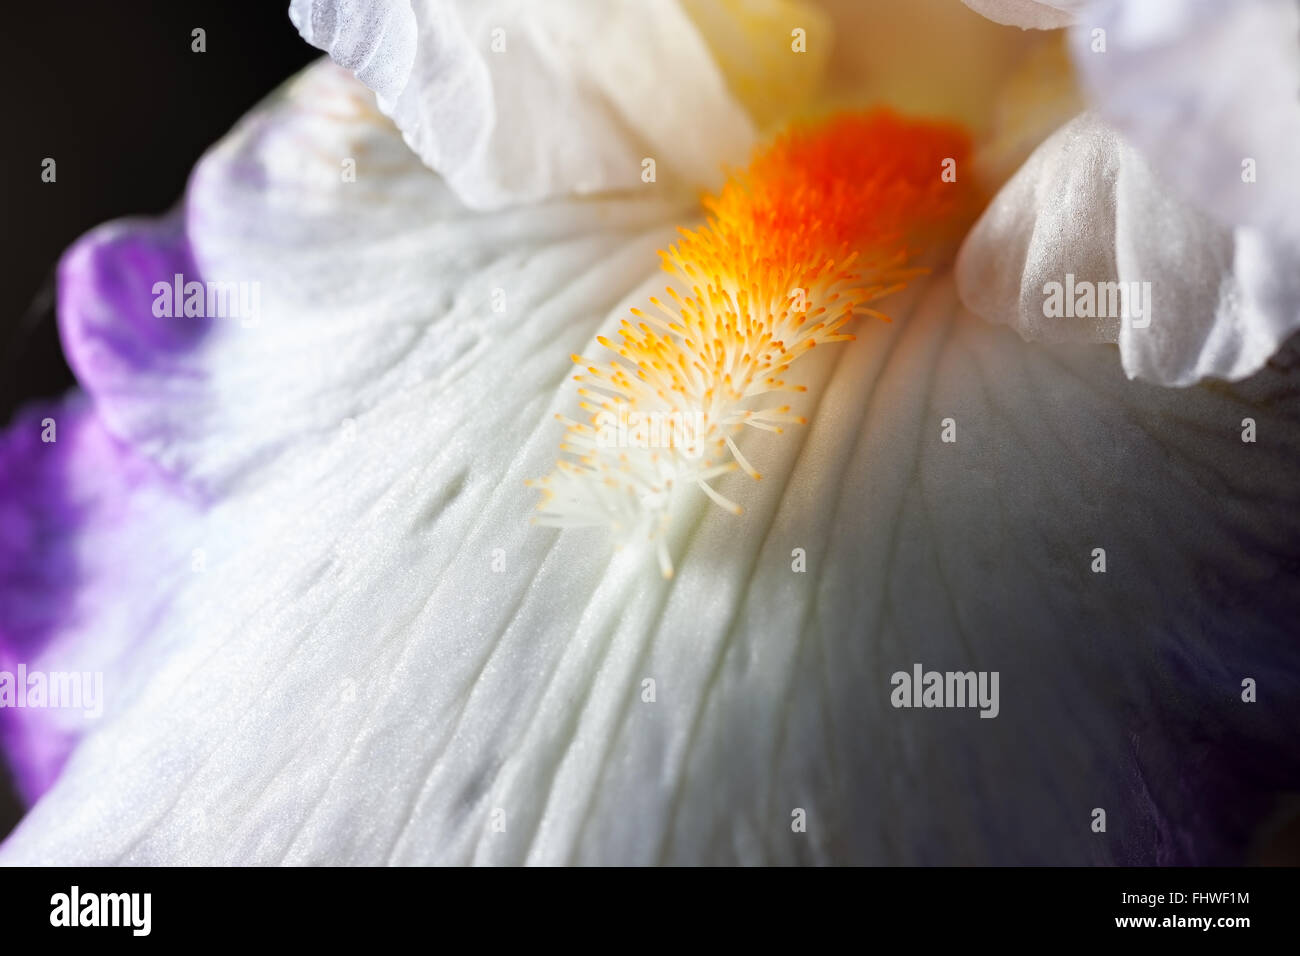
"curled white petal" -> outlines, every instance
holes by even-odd
[[[385,103],[393,104],[402,93],[410,77],[416,55],[418,26],[410,0],[376,0],[370,3],[337,3],[314,0],[290,0],[289,17],[306,42],[329,53],[335,62],[352,72]]]
[[[998,194],[965,241],[958,263],[958,282],[966,305],[988,320],[1010,324],[1029,340],[1118,342],[1127,374],[1168,385],[1186,385],[1208,377],[1239,379],[1259,369],[1300,324],[1300,283],[1295,276],[1296,248],[1257,230],[1224,227],[1176,194],[1137,150],[1095,114],[1084,114],[1050,137]],[[1128,306],[1115,297],[1129,296]]]
[[[489,209],[556,196],[646,187],[646,159],[655,161],[654,182],[689,194],[718,181],[723,165],[743,161],[753,142],[753,128],[744,110],[733,97],[703,38],[675,0],[539,3],[426,0],[295,0],[290,13],[304,37],[350,69],[379,95],[379,102],[423,161],[444,176],[463,202],[473,208]]]

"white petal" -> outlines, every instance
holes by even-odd
[[[1089,10],[1087,19],[1072,36],[1074,57],[1086,93],[1100,113],[1145,154],[1164,180],[1176,187],[1186,199],[1211,212],[1220,222],[1260,229],[1280,240],[1300,245],[1300,39],[1300,7],[1291,0],[1105,0]],[[1105,52],[1094,52],[1093,30],[1105,30]]]
[[[896,322],[863,325],[859,341],[810,356],[809,427],[745,447],[767,476],[757,484],[739,475],[722,490],[748,507],[740,520],[704,504],[675,542],[679,576],[668,584],[634,548],[613,554],[604,535],[530,528],[534,496],[522,483],[549,468],[561,430],[550,414],[575,410],[568,359],[658,286],[653,250],[672,236],[662,202],[573,202],[472,218],[427,173],[390,169],[394,193],[370,223],[331,173],[342,147],[397,162],[392,129],[311,89],[342,125],[333,138],[293,93],[271,104],[281,122],[249,122],[199,170],[190,203],[196,258],[234,269],[268,263],[264,323],[247,330],[216,325],[194,354],[188,391],[156,393],[189,406],[175,415],[177,469],[221,490],[200,522],[181,529],[208,549],[205,573],[181,575],[113,682],[128,689],[0,852],[0,862],[958,862],[1223,861],[1238,858],[1265,796],[1297,776],[1294,546],[1300,527],[1291,463],[1300,451],[1298,364],[1235,386],[1174,392],[1125,381],[1107,348],[1029,346],[1009,332],[961,315],[949,277],[891,303]],[[1000,672],[1000,715],[892,709],[890,676],[915,664]],[[1277,691],[1246,709],[1236,701],[1241,675],[1268,674]],[[390,220],[409,204],[432,217],[399,235]],[[1088,827],[1092,806],[1111,808],[1112,836],[1101,840]],[[1258,443],[1239,440],[1243,408],[1258,421]],[[1197,768],[1197,790],[1184,788],[1173,755]],[[1108,574],[1091,574],[1092,548],[1108,549]],[[506,312],[491,311],[493,287],[507,291]],[[791,831],[793,810],[807,811],[807,833]],[[792,570],[793,549],[807,551],[807,573]],[[942,442],[943,418],[955,420],[957,442]],[[260,230],[240,220],[266,208]],[[1231,764],[1263,748],[1269,760]]]
[[[1187,384],[1208,377],[1239,379],[1258,371],[1300,325],[1300,247],[1247,227],[1225,228],[1156,183],[1150,167],[1136,163],[1121,171],[1117,189],[1116,260],[1119,277],[1150,282],[1152,290],[1152,319],[1149,329],[1130,324],[1121,329],[1119,343],[1127,374],[1169,384]]]
[[[1023,29],[1054,29],[1071,25],[1076,22],[1081,13],[1092,0],[962,0],[966,5],[988,18],[1000,24],[1017,26]]]
[[[1257,371],[1300,324],[1300,283],[1295,272],[1296,250],[1253,230],[1224,228],[1172,193],[1141,155],[1094,114],[1084,114],[1051,136],[999,193],[968,236],[958,261],[958,280],[965,305],[988,320],[1011,323],[1027,340],[1118,342],[1127,374],[1168,385],[1184,385],[1209,377],[1238,379]],[[1124,322],[1118,309],[1098,318],[1048,313],[1050,285],[1092,283],[1095,289],[1116,281],[1133,290],[1136,304],[1144,287],[1150,294],[1150,316]]]
[[[239,282],[258,292],[257,316],[168,320],[171,339],[193,329],[186,349],[161,348],[149,314],[153,282],[172,283],[172,262],[116,254],[108,243],[92,241],[68,258],[91,285],[61,316],[73,367],[114,431],[191,484],[214,493],[290,453],[288,443],[307,432],[332,442],[345,421],[363,417],[383,396],[443,376],[450,379],[478,358],[498,350],[491,333],[510,327],[536,294],[548,294],[568,278],[567,266],[549,264],[547,249],[599,246],[599,236],[635,235],[657,226],[667,236],[691,207],[652,189],[607,202],[582,201],[482,215],[472,213],[407,149],[389,121],[375,111],[372,96],[344,71],[325,60],[304,72],[207,155],[192,175],[184,210],[191,264],[185,280]],[[129,323],[151,324],[147,334],[128,336],[96,308],[114,290],[133,287],[140,292],[119,304],[137,309]],[[518,329],[523,343],[544,331],[535,322]],[[356,182],[344,180],[345,162],[356,159]],[[638,269],[649,274],[657,266],[652,254]],[[113,272],[114,258],[127,260],[121,275]]]
[[[128,220],[105,224],[78,240],[60,262],[59,320],[67,357],[93,404],[93,412],[57,414],[62,440],[36,448],[60,453],[28,496],[18,483],[0,530],[32,525],[35,545],[17,535],[0,554],[0,667],[18,662],[47,670],[103,670],[109,714],[129,700],[136,677],[121,670],[144,657],[152,635],[146,624],[180,578],[244,545],[247,528],[212,531],[199,519],[202,504],[278,470],[294,468],[303,434],[340,450],[383,395],[455,381],[466,365],[489,353],[508,365],[518,358],[493,340],[539,296],[553,296],[612,243],[644,239],[630,277],[618,272],[610,302],[638,277],[656,271],[655,248],[668,241],[689,207],[656,194],[472,215],[406,147],[395,127],[374,109],[373,95],[342,69],[325,60],[303,72],[242,123],[196,167],[181,212],[158,223]],[[97,725],[53,711],[16,711],[14,758],[29,793],[47,786],[74,739]],[[155,283],[171,288],[177,274],[182,282],[256,284],[261,305],[254,316],[158,316]],[[519,349],[564,340],[566,315],[555,312],[553,327],[537,321],[519,331]],[[546,393],[570,368],[564,353],[536,387]],[[40,614],[40,642],[21,639],[28,606]],[[419,420],[454,419],[460,406],[421,408]],[[104,477],[109,451],[121,445],[120,462]],[[356,181],[345,181],[343,161],[356,158]],[[35,585],[37,568],[48,568],[47,585]]]
[[[1174,392],[1125,382],[1110,357],[1094,347],[1042,349],[957,312],[950,280],[893,305],[899,322],[866,326],[858,343],[813,359],[830,381],[807,396],[814,421],[798,436],[750,446],[769,477],[726,489],[749,507],[743,521],[707,507],[684,538],[678,578],[668,584],[633,551],[611,556],[603,537],[529,529],[522,479],[546,465],[558,432],[548,415],[573,395],[539,401],[566,341],[464,366],[456,380],[389,394],[345,449],[303,436],[291,463],[216,506],[209,530],[228,545],[197,584],[180,592],[138,660],[148,688],[77,751],[61,779],[0,852],[3,863],[394,862],[960,862],[1221,861],[1239,856],[1250,825],[1210,796],[1236,779],[1233,746],[1270,747],[1279,773],[1294,774],[1295,661],[1285,640],[1300,589],[1271,555],[1287,555],[1300,529],[1289,464],[1300,450],[1294,368],[1233,389]],[[891,674],[918,664],[940,670],[998,670],[1000,716],[890,708]],[[585,336],[613,324],[572,308],[590,297],[566,284],[535,303],[526,322]],[[1234,700],[1242,674],[1278,680],[1278,697],[1250,712]],[[587,245],[587,288],[621,269]],[[1087,827],[1092,806],[1108,807],[1115,836],[1100,840]],[[1197,790],[1187,793],[1165,760],[1196,760]],[[1238,434],[1243,406],[1259,419],[1261,442],[1243,445]],[[1108,550],[1108,574],[1091,574],[1095,546]],[[575,266],[575,248],[546,254],[554,265]],[[793,549],[807,550],[808,573],[792,572]],[[460,406],[455,419],[428,413],[449,400]],[[791,832],[794,810],[807,812],[808,832]],[[940,441],[946,417],[956,421],[957,442]]]
[[[702,37],[675,0],[641,2],[585,0],[532,4],[478,0],[294,0],[290,13],[304,38],[328,52],[379,94],[380,107],[397,122],[415,153],[444,177],[468,207],[489,209],[562,195],[643,188],[643,159],[656,160],[656,182],[689,194],[718,181],[724,164],[743,162],[752,144],[754,131],[742,107],[734,100]]]
[[[1048,319],[1044,313],[1044,284],[1063,280],[1067,273],[1096,282],[1115,281],[1115,188],[1122,145],[1114,133],[1088,116],[1069,123],[1043,143],[998,193],[966,239],[957,263],[958,284],[966,307],[991,321],[1011,323],[1028,341],[1116,342],[1119,323],[1084,319]]]
[[[290,0],[289,17],[307,43],[329,53],[334,62],[350,71],[377,95],[381,102],[393,105],[407,85],[413,68],[417,49],[418,23],[410,0],[376,0],[370,3],[330,3],[313,0]]]

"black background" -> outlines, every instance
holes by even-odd
[[[75,383],[60,350],[54,314],[54,270],[61,252],[78,236],[100,223],[123,215],[160,215],[179,199],[195,160],[263,96],[320,54],[300,39],[287,16],[288,0],[84,0],[72,2],[8,4],[3,56],[7,64],[3,147],[0,151],[0,221],[4,226],[0,260],[4,295],[0,318],[0,420],[5,425],[26,400],[61,395]],[[0,839],[22,814],[6,776],[0,774]],[[41,182],[42,162],[47,156],[57,160],[57,182]],[[206,53],[192,52],[192,29],[206,30]]]
[[[1010,942],[1027,951],[1055,948],[1063,937],[1079,947],[1095,941],[1128,950],[1194,946],[1191,951],[1282,951],[1293,942],[1296,871],[1288,869],[958,868],[890,868],[888,872],[833,869],[790,873],[735,871],[720,877],[746,904],[719,920],[719,874],[708,868],[610,874],[572,870],[547,876],[549,892],[537,892],[537,879],[510,872],[450,873],[442,870],[299,868],[287,876],[272,869],[195,868],[163,871],[49,868],[33,871],[0,870],[5,945],[22,952],[58,945],[184,946],[200,936],[207,946],[246,949],[254,939],[264,947],[284,942],[296,950],[370,948],[403,931],[437,941],[446,931],[435,921],[455,919],[452,934],[489,928],[497,945],[510,949],[536,949],[539,926],[557,926],[557,910],[589,938],[616,938],[645,918],[650,894],[673,894],[639,939],[688,939],[705,949],[794,951],[809,949],[809,941],[895,942],[906,952],[996,952]],[[52,894],[67,893],[75,883],[81,892],[151,892],[151,935],[136,938],[128,928],[51,928]],[[1249,927],[1176,928],[1116,927],[1116,917],[1248,917]],[[1125,894],[1168,895],[1183,892],[1189,902],[1152,906],[1122,902]],[[1196,892],[1248,894],[1247,902],[1189,903]],[[580,898],[581,907],[558,905]]]

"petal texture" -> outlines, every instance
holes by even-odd
[[[689,194],[719,181],[723,164],[744,160],[754,139],[750,121],[731,93],[702,36],[675,0],[645,2],[582,0],[536,4],[505,0],[475,2],[448,0],[293,0],[289,13],[305,40],[325,50],[378,94],[380,108],[399,125],[411,147],[471,208],[490,209],[557,196],[642,187],[643,160],[656,160],[656,178]]]
[[[750,509],[744,521],[705,507],[686,535],[678,578],[665,584],[641,554],[610,554],[602,537],[528,529],[522,477],[536,473],[553,445],[549,414],[574,400],[565,390],[546,401],[545,369],[558,379],[565,349],[542,348],[503,367],[473,363],[453,383],[430,381],[389,397],[345,448],[301,443],[293,464],[214,507],[209,534],[238,543],[212,558],[207,575],[178,592],[138,661],[146,689],[77,750],[60,780],[4,847],[4,862],[1215,862],[1236,860],[1275,796],[1299,782],[1294,724],[1300,662],[1288,628],[1295,610],[1297,368],[1270,370],[1237,387],[1172,392],[1125,381],[1105,349],[1092,346],[1031,347],[1007,331],[960,315],[951,280],[895,304],[896,323],[871,325],[837,360],[827,352],[803,440],[750,446],[770,477],[727,489]],[[892,709],[891,675],[917,664],[941,670],[999,671],[1000,715],[983,721],[974,710]],[[430,419],[426,410],[464,388],[472,399],[453,422]],[[529,317],[550,330],[568,308],[559,286]],[[1238,699],[1242,678],[1259,677],[1270,693],[1251,706]],[[587,283],[609,274],[608,242],[593,252]],[[1108,836],[1090,832],[1092,808],[1108,809]],[[1242,416],[1258,420],[1260,442],[1241,442]],[[1107,550],[1107,574],[1090,572],[1096,546]],[[614,321],[593,316],[579,322],[587,334]],[[794,811],[806,812],[807,832],[791,831]],[[807,572],[793,570],[794,549],[806,550]],[[956,442],[941,440],[946,417],[956,423]]]
[[[210,561],[242,546],[247,529],[237,526],[215,535],[200,523],[207,504],[235,486],[254,485],[267,467],[293,468],[296,439],[310,432],[324,445],[343,448],[377,395],[441,376],[454,381],[460,362],[490,347],[485,330],[503,330],[535,293],[557,281],[541,248],[568,242],[593,251],[604,241],[656,227],[667,236],[686,209],[651,187],[628,202],[582,203],[538,213],[474,217],[409,150],[363,86],[327,60],[309,69],[240,125],[196,170],[184,203],[162,221],[127,220],[106,224],[78,240],[59,264],[59,320],[65,351],[87,395],[67,408],[44,408],[11,425],[4,450],[5,501],[0,579],[0,666],[104,672],[106,713],[123,704],[133,684],[123,668],[140,664],[158,602],[169,602],[178,577],[204,573]],[[47,789],[76,739],[99,725],[74,714],[32,709],[3,712],[8,754],[29,800]],[[179,277],[181,292],[191,283],[257,285],[262,304],[254,316],[208,314],[206,288],[197,315],[159,308],[158,282],[169,306]],[[633,268],[635,274],[654,271],[653,240]],[[47,414],[56,420],[56,443],[39,440]],[[445,271],[463,276],[453,293],[438,276]],[[358,158],[355,180],[342,175],[348,158]],[[447,319],[437,331],[427,328],[431,312]]]
[[[111,224],[91,233],[70,250],[61,268],[60,322],[74,370],[114,432],[193,488],[214,495],[280,457],[305,432],[330,442],[383,396],[435,376],[454,378],[465,364],[495,349],[495,333],[509,328],[536,291],[557,280],[540,249],[568,241],[597,244],[600,238],[680,221],[689,206],[652,185],[625,198],[475,215],[407,149],[392,124],[375,109],[373,97],[341,68],[326,61],[311,67],[242,123],[198,164],[183,205],[183,227]],[[173,274],[205,285],[219,280],[257,290],[256,316],[154,317],[153,283],[174,284]],[[355,180],[344,179],[348,159],[356,159]],[[529,342],[535,330],[525,325],[519,338]],[[431,314],[444,319],[437,331],[430,327]],[[638,268],[654,272],[653,254]]]

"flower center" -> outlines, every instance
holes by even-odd
[[[684,489],[697,488],[725,509],[739,515],[742,509],[710,486],[710,480],[737,468],[760,479],[734,439],[744,426],[780,433],[785,424],[805,424],[778,396],[807,391],[789,375],[792,366],[817,345],[853,340],[845,325],[858,314],[889,320],[868,304],[898,290],[923,270],[914,267],[919,255],[956,233],[970,204],[955,175],[970,150],[966,133],[951,125],[910,121],[885,111],[838,116],[823,124],[790,130],[757,155],[747,170],[732,175],[718,196],[705,198],[706,225],[690,231],[662,255],[664,268],[691,290],[686,296],[671,287],[620,323],[617,342],[600,335],[596,341],[614,357],[601,361],[572,356],[584,371],[575,377],[588,422],[565,418],[566,435],[554,473],[533,483],[543,492],[538,523],[561,527],[600,525],[655,541],[663,575],[673,574],[664,536]]]

